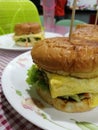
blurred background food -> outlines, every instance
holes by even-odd
[[[19,23],[21,24],[16,24],[14,28],[14,34],[13,38],[16,44],[20,46],[28,47],[29,46],[33,46],[36,42],[36,41],[44,39],[44,32],[40,24],[38,23]]]

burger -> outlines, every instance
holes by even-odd
[[[36,42],[36,41],[44,39],[44,31],[42,29],[41,25],[38,23],[19,23],[21,24],[16,24],[14,28],[14,30],[15,34],[14,34],[13,38],[16,44],[17,45],[26,47],[31,46],[33,46]]]
[[[28,71],[27,76],[27,80],[26,78],[27,83],[33,87],[35,87],[38,94],[44,101],[51,105],[55,108],[61,111],[72,113],[77,112],[83,112],[88,111],[98,106],[98,42],[93,42],[86,40],[81,39],[81,38],[77,40],[72,39],[69,43],[69,39],[65,37],[56,37],[54,38],[48,38],[37,42],[34,46],[31,51],[31,56],[33,61],[33,65],[32,66]]]

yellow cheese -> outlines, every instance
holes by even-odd
[[[82,93],[98,93],[98,78],[86,79],[79,79],[74,77],[68,76],[63,76],[55,74],[49,73],[47,73],[48,78],[49,80],[50,90],[52,98],[55,98],[59,96],[70,95],[71,95]],[[93,101],[96,102],[97,102],[97,100]]]
[[[90,105],[92,108],[98,106],[98,93],[94,94],[92,94],[91,102],[89,103],[92,105]]]
[[[41,40],[45,38],[45,36],[44,31],[38,33],[36,34],[29,34],[17,35],[19,36],[15,35],[13,36],[15,37],[13,37],[15,41],[16,41],[21,38],[25,38],[24,39],[28,37],[31,39],[38,38],[42,39]]]
[[[36,37],[41,38],[41,40],[44,39],[45,35],[44,37],[45,34],[44,33],[44,31],[36,34],[33,34],[33,37],[38,38]]]

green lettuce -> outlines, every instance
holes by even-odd
[[[30,86],[35,87],[41,87],[43,89],[48,89],[48,83],[47,78],[44,72],[39,70],[36,65],[32,65],[30,69],[28,70],[27,75],[26,81]]]
[[[15,24],[19,23],[30,22],[39,22],[37,23],[41,24],[40,19],[37,8],[36,7],[31,1],[27,0],[0,0],[0,35],[5,34],[12,33],[14,32],[14,28]]]

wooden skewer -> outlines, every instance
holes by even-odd
[[[95,26],[93,27],[96,27],[98,19],[98,8],[97,11],[95,21]]]
[[[71,41],[72,30],[73,28],[74,19],[75,15],[76,3],[77,0],[74,0],[73,4],[72,15],[70,28],[69,37],[69,41]]]

